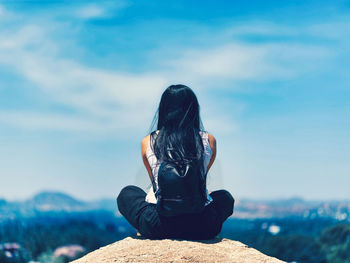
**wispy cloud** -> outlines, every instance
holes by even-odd
[[[105,9],[101,7],[94,4],[91,4],[80,8],[77,10],[76,11],[76,15],[81,18],[85,19],[89,19],[94,18],[103,17],[106,13]]]
[[[210,80],[223,81],[263,81],[287,79],[291,79],[315,70],[319,69],[323,64],[327,63],[327,59],[331,58],[334,52],[324,47],[311,44],[273,43],[251,44],[238,42],[208,49],[185,50],[180,58],[169,62],[169,67],[173,67],[173,72],[177,72],[177,77],[190,80],[195,83],[199,83],[202,85]]]
[[[75,115],[59,115],[48,112],[1,112],[1,121],[28,128],[68,130],[83,129],[91,131],[135,127],[153,111],[155,102],[164,87],[173,82],[184,82],[209,89],[218,88],[212,83],[217,82],[231,83],[237,81],[264,81],[280,79],[290,79],[311,71],[317,70],[334,52],[320,45],[305,43],[289,43],[281,42],[251,43],[240,40],[239,36],[252,34],[271,35],[298,35],[298,30],[294,28],[270,23],[225,28],[217,33],[228,37],[225,42],[221,42],[209,48],[196,48],[190,47],[176,51],[180,54],[177,59],[157,58],[165,61],[160,69],[151,69],[147,72],[133,73],[88,66],[78,61],[65,57],[61,47],[60,39],[54,38],[55,30],[60,30],[60,24],[51,25],[49,20],[47,25],[29,24],[21,26],[17,29],[0,32],[0,63],[4,66],[11,68],[20,76],[47,95],[47,100],[72,109]],[[82,18],[87,19],[105,16],[108,12],[106,8],[95,4],[90,4],[78,8],[76,14]],[[238,125],[230,121],[232,125],[228,126],[224,123],[228,123],[224,117],[222,121],[214,118],[208,121],[228,132],[236,130]],[[322,32],[318,26],[308,28],[312,35]],[[78,128],[74,127],[73,123],[80,123]],[[0,12],[7,13],[4,8],[0,8]],[[232,40],[232,34],[239,37]],[[92,126],[101,127],[93,130]],[[21,117],[26,115],[27,121]]]
[[[47,130],[77,132],[84,132],[88,130],[94,133],[98,133],[105,132],[106,124],[100,123],[96,120],[94,121],[90,119],[89,121],[83,119],[79,117],[69,116],[51,113],[43,113],[23,111],[17,111],[0,111],[0,122],[11,125],[28,130]],[[114,128],[113,126],[108,128]]]
[[[6,13],[5,9],[1,4],[0,6],[0,16],[4,16]]]
[[[64,114],[60,115],[40,112],[33,113],[25,112],[10,112],[4,111],[0,112],[2,122],[32,129],[36,127],[40,129],[77,130],[85,129],[89,131],[104,130],[111,127],[115,130],[133,127],[144,118],[144,111],[136,112],[136,107],[142,107],[147,111],[154,106],[151,98],[157,96],[160,91],[167,83],[165,79],[151,73],[134,74],[89,67],[72,60],[63,58],[58,55],[59,45],[49,38],[50,33],[44,28],[37,25],[23,27],[17,31],[0,38],[0,64],[11,68],[29,83],[46,94],[48,101],[68,107],[73,110],[76,117]],[[92,130],[93,126],[100,127]],[[75,122],[78,127],[73,127]]]
[[[264,21],[245,21],[241,23],[238,22],[234,25],[232,25],[223,30],[223,34],[227,37],[233,37],[238,39],[243,37],[256,36],[264,37],[264,42],[279,41],[287,40],[286,41],[302,42],[306,40],[310,41],[313,37],[316,41],[331,39],[340,39],[344,40],[344,33],[346,33],[349,27],[350,23],[349,19],[347,18],[339,18],[336,20],[325,20],[322,22],[319,21],[311,23],[307,23],[303,26],[299,26],[287,24],[278,24],[274,22]],[[279,37],[277,40],[270,37]]]
[[[4,21],[8,20],[13,19],[15,15],[10,11],[2,4],[0,2],[0,21]]]
[[[119,0],[119,1],[110,2],[106,3],[102,3],[98,4],[94,3],[87,4],[84,6],[78,6],[74,13],[77,18],[86,19],[91,19],[108,17],[110,16],[117,15],[119,11],[125,8],[129,5],[128,2]]]
[[[327,39],[339,40],[344,41],[348,41],[348,38],[344,37],[347,33],[349,30],[350,26],[350,22],[348,18],[344,19],[343,19],[336,21],[326,21],[322,23],[318,23],[308,26],[304,29],[306,34],[308,34],[312,36],[321,37]]]
[[[258,47],[234,44],[220,47],[216,47],[208,50],[193,50],[185,51],[182,57],[171,62],[176,69],[181,69],[188,74],[202,78],[214,78],[227,77],[233,79],[249,79],[261,74],[262,67],[264,63],[264,50]]]
[[[223,30],[223,33],[228,37],[239,37],[252,35],[259,36],[269,37],[274,36],[295,36],[300,35],[300,28],[298,28],[286,25],[273,23],[274,22],[262,21],[244,21],[244,23],[238,23]]]

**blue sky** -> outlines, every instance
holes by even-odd
[[[148,132],[162,92],[169,84],[183,83],[193,88],[199,99],[204,126],[218,141],[217,161],[209,176],[209,189],[226,188],[237,198],[284,198],[299,196],[309,199],[349,199],[350,171],[350,99],[350,5],[348,1],[220,1],[132,1],[12,1],[0,1],[0,197],[11,199],[26,198],[42,190],[60,190],[84,199],[114,197],[124,185],[136,184],[144,188],[150,183],[140,157],[140,141]]]

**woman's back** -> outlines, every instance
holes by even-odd
[[[150,173],[149,175],[155,183],[155,189],[150,188],[146,197],[146,201],[152,203],[156,203],[157,201],[154,193],[159,189],[157,184],[158,180],[158,172],[159,168],[163,161],[157,159],[157,157],[154,152],[154,140],[151,140],[151,136],[149,135],[144,138],[144,142],[142,144],[142,155],[149,167]],[[202,162],[203,160],[204,173],[207,174],[208,170],[209,163],[214,161],[215,155],[212,154],[216,152],[216,148],[214,142],[215,138],[207,132],[201,130],[199,133],[202,139],[203,146],[204,152],[203,150],[203,155]],[[212,200],[207,192],[207,204]],[[159,134],[159,131],[154,132]]]
[[[220,231],[223,223],[233,212],[234,200],[229,192],[223,190],[215,191],[209,194],[205,185],[207,174],[216,157],[216,139],[204,130],[200,120],[198,100],[192,90],[184,85],[172,85],[167,88],[162,95],[157,114],[157,131],[143,138],[141,145],[141,150],[143,161],[153,186],[147,194],[137,186],[127,186],[122,190],[117,199],[120,213],[143,235],[150,238],[167,238],[171,237],[193,239],[206,239],[216,236]],[[169,208],[168,204],[175,208],[180,208],[174,213],[162,213]],[[192,211],[191,202],[196,205]],[[184,175],[188,175],[187,179],[181,179]],[[175,181],[167,180],[170,178]]]

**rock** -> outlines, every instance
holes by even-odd
[[[204,241],[192,241],[168,239],[160,240],[151,240],[138,237],[129,237],[122,240],[101,248],[88,254],[81,258],[72,262],[77,263],[96,263],[137,262],[156,262],[160,263],[167,262],[189,262],[193,263],[206,262],[210,262],[259,263],[282,263],[283,261],[265,255],[255,249],[248,247],[240,242],[227,239],[218,238]]]

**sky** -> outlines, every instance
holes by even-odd
[[[236,199],[246,198],[265,199],[300,197],[311,200],[350,199],[350,1],[207,1],[182,0],[174,1],[118,0],[114,1],[0,0],[0,197],[12,200],[24,199],[44,190],[61,191],[85,200],[100,198],[115,198],[123,186],[135,184],[145,189],[150,183],[141,159],[140,146],[141,139],[148,134],[162,93],[168,85],[181,83],[187,85],[195,91],[201,107],[201,116],[205,129],[216,137],[218,150],[217,159],[208,177],[209,190],[228,189]]]

